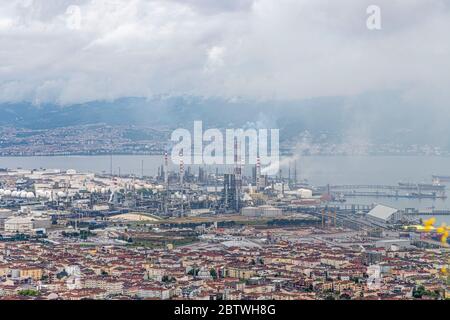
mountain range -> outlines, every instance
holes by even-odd
[[[443,112],[438,108],[426,108],[420,105],[406,103],[400,94],[394,92],[369,94],[353,97],[323,97],[297,101],[257,101],[237,98],[233,99],[195,97],[188,96],[143,98],[123,98],[113,101],[97,101],[65,106],[54,104],[35,105],[27,102],[0,104],[0,126],[35,129],[46,129],[93,124],[103,124],[113,126],[123,125],[191,129],[195,120],[202,120],[205,128],[239,128],[243,127],[268,128],[279,128],[282,139],[290,139],[306,132],[314,137],[326,139],[332,142],[341,142],[347,140],[366,141],[374,143],[428,144],[450,149],[450,112]]]

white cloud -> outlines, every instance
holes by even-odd
[[[437,104],[449,98],[448,89],[450,82],[450,45],[447,32],[450,28],[449,6],[445,0],[376,0],[382,11],[382,31],[369,31],[366,27],[366,9],[373,1],[359,0],[328,1],[324,0],[234,0],[223,1],[185,0],[0,0],[0,101],[14,101],[55,102],[63,104],[99,99],[113,99],[125,96],[148,96],[156,94],[189,94],[209,96],[292,99],[298,99],[316,96],[360,94],[367,91],[404,90],[406,98],[420,98]]]
[[[225,62],[224,61],[225,47],[214,46],[213,47],[209,49],[207,53],[208,57],[205,68],[205,71],[209,73],[214,72],[218,69],[224,66]]]

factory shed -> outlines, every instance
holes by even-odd
[[[399,210],[398,209],[382,205],[378,205],[372,209],[367,215],[367,218],[373,222],[378,223],[386,224],[389,223],[393,223],[397,222],[401,220],[403,216],[403,213]]]

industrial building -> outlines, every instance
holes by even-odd
[[[376,223],[384,224],[395,223],[403,219],[403,212],[395,208],[390,207],[382,205],[376,205],[371,211],[367,213],[367,217],[369,221]]]
[[[225,208],[239,212],[241,203],[240,198],[240,189],[238,185],[238,181],[235,174],[225,174],[224,176],[223,199],[223,203]]]
[[[241,240],[231,240],[222,242],[221,245],[222,245],[227,248],[235,247],[242,248],[261,248],[261,245],[252,241],[246,240],[247,239],[243,239]]]
[[[241,213],[243,216],[254,217],[277,217],[282,215],[282,209],[277,208],[266,205],[262,205],[264,206],[254,207],[248,207],[242,208]]]
[[[27,217],[13,217],[11,218],[10,218],[4,222],[4,228],[6,232],[10,232],[13,233],[17,232],[22,233],[26,233],[30,232],[33,228],[33,222],[31,218]]]
[[[375,246],[377,248],[391,249],[402,248],[406,248],[410,247],[411,241],[408,239],[384,239],[386,240],[382,240],[376,241]]]
[[[31,233],[37,229],[48,229],[51,225],[51,220],[48,218],[38,218],[29,216],[25,217],[14,216],[4,221],[4,231],[12,233]]]
[[[0,230],[4,229],[4,224],[7,219],[13,215],[13,212],[11,210],[5,209],[0,209]]]

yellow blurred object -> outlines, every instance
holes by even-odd
[[[447,234],[445,234],[441,237],[441,241],[443,244],[447,244],[448,234],[448,232],[445,233]]]
[[[424,226],[433,226],[436,222],[436,218],[433,217],[429,219],[424,221]]]
[[[434,224],[436,223],[436,219],[433,217],[429,219],[424,221],[424,228],[425,226],[424,230],[428,232],[432,231],[434,228]]]
[[[447,233],[447,227],[445,223],[444,223],[438,228],[436,229],[437,233],[441,234],[445,234],[446,231]]]
[[[403,228],[407,230],[413,228],[417,231],[430,231],[426,229],[427,228],[421,225],[414,225],[412,226],[405,226],[407,227]],[[433,231],[434,229],[434,227],[430,227],[432,228]]]
[[[442,235],[441,240],[441,241],[443,244],[447,244],[447,239],[449,234],[448,229],[445,223],[444,223],[440,226],[442,227],[437,228],[436,231],[437,233]]]
[[[441,242],[446,245],[447,245],[447,241],[449,234],[450,227],[448,226],[444,223],[439,227],[434,227],[435,222],[436,224],[436,219],[433,217],[423,222],[423,226],[421,225],[408,226],[404,228],[407,229],[413,228],[417,230],[415,231],[422,232],[431,232],[435,230],[439,235],[443,235],[441,237]]]

